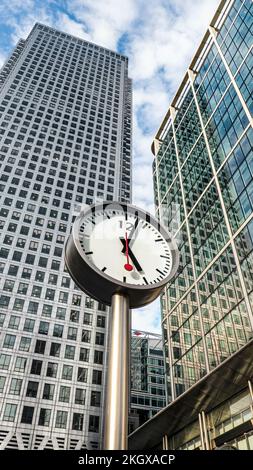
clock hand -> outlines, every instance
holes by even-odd
[[[130,247],[133,243],[136,237],[136,235],[134,235],[134,232],[137,231],[137,227],[139,223],[139,219],[137,217],[136,219],[134,225],[131,230],[128,236],[128,243],[129,249],[130,251]],[[122,253],[125,253],[126,249],[126,247],[124,244],[122,251]]]
[[[125,239],[125,253],[126,251],[127,262],[124,266],[124,268],[128,271],[132,271],[133,267],[129,262],[129,252],[128,243],[127,234],[126,232]]]
[[[128,248],[128,254],[129,258],[131,258],[133,264],[138,272],[143,272],[143,270],[135,256],[132,251],[128,245],[128,242],[127,237],[125,240],[122,236],[120,239],[123,245],[123,249],[122,252],[126,253],[126,248]]]
[[[136,237],[136,235],[134,235],[135,231],[137,232],[137,228],[139,223],[139,219],[137,217],[134,224],[134,225],[130,232],[128,238],[128,240],[129,248],[135,239]]]

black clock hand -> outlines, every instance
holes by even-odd
[[[133,242],[135,240],[136,236],[135,235],[133,239],[133,236],[134,234],[137,229],[139,223],[139,219],[137,217],[134,224],[134,225],[131,230],[127,238],[128,238],[128,244],[129,248],[130,246]],[[125,244],[122,250],[122,253],[125,253],[126,251],[126,247]]]
[[[143,272],[143,270],[135,256],[129,246],[128,248],[128,252],[129,256],[132,261],[133,264],[138,272]],[[126,250],[126,240],[122,237],[121,236],[120,240],[122,243],[124,248],[123,248],[122,252],[125,252]]]
[[[134,232],[137,231],[137,228],[140,220],[137,217],[134,224],[134,225],[129,234],[128,237],[129,246],[131,245],[133,241],[136,237],[135,235],[133,239]]]

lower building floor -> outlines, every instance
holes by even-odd
[[[253,341],[251,341],[171,403],[129,436],[129,448],[138,450],[145,449],[184,450],[207,450],[228,449],[249,450],[253,448]]]

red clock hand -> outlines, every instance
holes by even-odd
[[[127,271],[131,271],[133,270],[133,266],[129,263],[129,259],[128,242],[127,234],[126,232],[125,237],[126,248],[125,253],[127,258],[127,262],[124,266],[124,267]]]

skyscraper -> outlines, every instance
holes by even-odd
[[[253,79],[252,71],[253,57],[253,2],[249,0],[222,0],[158,131],[152,146],[154,156],[154,174],[157,214],[166,221],[178,239],[180,254],[180,265],[178,273],[164,294],[162,316],[167,374],[168,407],[139,432],[139,444],[161,445],[165,448],[186,449],[212,449],[228,441],[238,448],[253,448],[252,415],[253,392],[252,383],[253,291]],[[137,432],[131,438],[133,445],[138,445]]]
[[[72,223],[82,204],[90,204],[98,200],[131,201],[131,81],[128,77],[128,61],[124,56],[40,24],[36,24],[26,40],[21,40],[1,70],[0,79],[0,198],[0,270],[1,274],[0,315],[1,324],[0,383],[1,402],[0,448],[38,449],[51,448],[55,449],[98,448],[101,443],[108,321],[108,308],[85,296],[74,284],[64,267],[64,244],[70,232]]]

